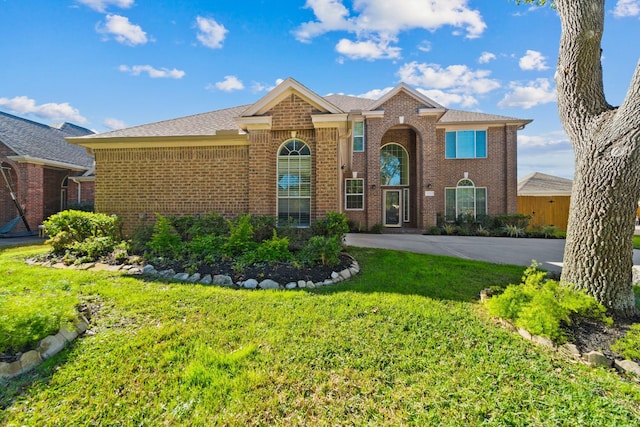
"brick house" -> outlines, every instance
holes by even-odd
[[[195,214],[215,211],[230,217],[243,213],[277,216],[282,221],[306,227],[330,211],[344,212],[362,230],[378,225],[388,228],[424,229],[437,224],[438,216],[453,218],[461,214],[476,216],[517,212],[517,132],[531,121],[501,116],[447,109],[405,84],[401,84],[378,100],[339,95],[320,96],[294,80],[287,79],[255,103],[101,134],[66,139],[71,143],[87,147],[94,153],[96,162],[96,210],[122,216],[127,232],[156,214]]]
[[[0,111],[0,164],[13,191],[31,229],[36,230],[43,220],[72,204],[93,204],[94,193],[93,159],[84,148],[67,143],[65,137],[88,135],[94,132],[79,126],[67,123],[54,127],[32,121],[9,114]],[[5,231],[18,232],[27,230],[24,223],[15,219],[20,215],[4,179],[0,174],[0,227]]]

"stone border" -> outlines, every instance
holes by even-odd
[[[527,340],[541,345],[569,357],[593,367],[615,368],[620,372],[636,376],[636,381],[640,381],[640,365],[634,361],[626,360],[610,359],[600,352],[596,351],[591,351],[587,353],[581,353],[574,344],[568,343],[558,346],[549,338],[535,335],[522,328],[519,328],[505,319],[497,318],[498,323],[511,332],[515,332]],[[492,290],[483,290],[480,294],[480,301],[484,302],[491,297]]]
[[[304,288],[311,289],[336,284],[347,280],[361,272],[358,262],[349,256],[352,261],[350,266],[339,272],[333,271],[329,277],[321,282],[315,282],[302,280],[281,284],[270,279],[259,280],[253,278],[234,283],[231,277],[226,275],[208,275],[202,276],[198,273],[191,275],[185,272],[177,272],[172,269],[159,271],[151,264],[141,266],[127,265],[112,265],[100,263],[88,263],[75,266],[69,266],[62,263],[40,262],[30,261],[31,265],[39,265],[56,268],[72,268],[80,270],[97,271],[110,271],[115,272],[119,271],[124,274],[133,275],[142,275],[167,279],[187,283],[228,287],[239,289],[275,289],[288,290]]]
[[[10,379],[32,370],[41,364],[44,360],[48,359],[62,351],[65,347],[79,336],[86,332],[89,322],[83,314],[79,314],[72,327],[64,326],[54,335],[50,335],[42,339],[39,343],[36,349],[23,353],[18,360],[10,363],[4,362],[0,362],[0,380]]]

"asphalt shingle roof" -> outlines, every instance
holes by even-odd
[[[93,158],[86,152],[85,148],[69,144],[64,137],[88,135],[94,132],[76,125],[65,123],[58,128],[53,127],[6,113],[0,111],[0,143],[4,144],[19,156],[27,156],[44,160],[66,163],[88,169],[93,168]]]
[[[524,177],[518,181],[518,187],[517,191],[518,195],[527,196],[549,196],[553,195],[560,196],[571,195],[572,187],[572,180],[537,172],[535,172]]]

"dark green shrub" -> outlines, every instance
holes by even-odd
[[[606,309],[593,298],[585,293],[575,289],[568,285],[563,285],[556,281],[546,279],[546,273],[538,270],[536,262],[524,272],[523,280],[520,285],[509,285],[502,294],[488,300],[486,304],[487,310],[494,316],[512,321],[516,326],[524,329],[533,334],[548,337],[558,343],[565,342],[567,338],[562,330],[562,326],[571,324],[573,316],[578,316],[598,319],[610,323],[611,319],[605,316]]]
[[[142,255],[149,249],[148,244],[151,240],[154,232],[153,226],[142,225],[135,228],[131,237],[130,249],[132,253]]]
[[[318,220],[313,226],[313,234],[319,236],[336,237],[341,241],[343,241],[345,234],[349,232],[349,227],[347,218],[344,213],[328,212],[324,219]]]
[[[100,247],[113,249],[120,240],[119,235],[119,219],[115,216],[103,214],[72,210],[66,210],[53,215],[43,222],[46,233],[51,237],[47,242],[52,246],[54,253],[59,254],[69,253],[75,255],[84,255],[88,252],[104,254],[104,251],[96,250]],[[87,247],[82,246],[87,239],[92,241],[87,243]]]
[[[271,239],[262,241],[254,252],[256,262],[279,262],[288,261],[293,257],[289,249],[289,241],[287,237],[278,237],[276,230],[273,230],[273,234]]]
[[[180,237],[168,218],[158,214],[157,216],[157,220],[153,227],[153,232],[151,238],[147,245],[150,250],[152,256],[166,258],[180,258],[183,248],[181,237]]]
[[[432,226],[427,229],[424,234],[429,235],[440,235],[442,234],[442,230],[441,228],[436,226]]]
[[[376,234],[382,234],[384,229],[384,226],[381,224],[375,224],[371,227],[370,231],[371,233]]]
[[[254,249],[256,245],[253,239],[254,232],[251,222],[251,215],[248,214],[239,216],[235,221],[229,221],[230,233],[229,231],[229,236],[222,248],[225,257],[232,258]]]
[[[224,236],[214,235],[200,235],[194,237],[191,241],[186,244],[187,248],[187,258],[190,260],[210,264],[222,259],[222,250],[225,240]]]
[[[335,236],[332,237],[320,236],[311,237],[302,251],[301,255],[303,259],[300,261],[306,264],[311,264],[320,263],[323,265],[335,265],[339,263],[339,255],[342,250],[342,242]]]

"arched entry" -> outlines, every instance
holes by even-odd
[[[382,190],[383,220],[384,227],[401,227],[405,224],[410,222],[411,201],[410,198],[410,166],[409,155],[406,149],[398,143],[392,142],[382,146],[380,152],[380,173]]]

